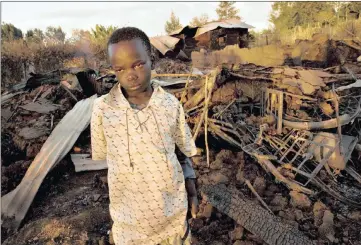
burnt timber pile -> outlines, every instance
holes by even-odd
[[[167,90],[175,95],[182,103],[199,150],[199,155],[194,158],[200,202],[200,209],[196,219],[191,220],[194,244],[303,244],[307,243],[361,244],[361,175],[361,79],[360,64],[353,58],[360,54],[351,53],[344,58],[344,63],[325,68],[306,68],[298,66],[260,66],[252,64],[225,65],[212,68],[197,69],[182,61],[162,59],[157,62],[153,76]],[[96,96],[107,93],[117,81],[111,70],[104,69],[98,72],[89,69],[56,71],[46,74],[35,74],[25,83],[16,86],[2,97],[2,237],[7,238],[3,244],[111,244],[110,226],[106,174],[106,164],[90,160],[90,135],[89,124],[92,102]],[[51,149],[59,151],[52,155],[43,155]],[[62,129],[73,137],[61,137]],[[11,195],[18,195],[16,200]]]

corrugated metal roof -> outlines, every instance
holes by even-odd
[[[95,95],[87,99],[80,101],[74,106],[72,110],[68,112],[54,129],[29,167],[24,177],[19,185],[12,191],[5,195],[1,198],[2,210],[1,208],[2,215],[10,219],[3,220],[4,223],[9,222],[7,225],[11,227],[18,228],[26,214],[43,180],[48,173],[71,149],[82,131],[89,125],[92,112],[93,103],[97,96]]]
[[[171,36],[172,35],[176,35],[181,33],[184,29],[188,27],[189,26],[184,26],[186,27],[182,27],[174,31],[169,34]]]
[[[154,37],[151,37],[150,40],[151,44],[164,55],[165,55],[167,51],[172,51],[175,47],[175,46],[180,40],[181,39],[169,36],[158,36]]]
[[[249,29],[254,28],[253,26],[246,24],[246,23],[236,19],[231,19],[229,20],[228,20],[213,22],[208,23],[198,28],[198,29],[194,37],[196,37],[210,31],[219,28],[217,27],[228,28],[240,28]]]
[[[182,33],[187,29],[193,29],[197,28],[197,31],[194,37],[198,36],[202,34],[215,29],[219,27],[228,28],[240,28],[249,29],[254,28],[254,27],[243,22],[237,19],[227,19],[229,20],[216,21],[207,23],[202,26],[196,27],[187,26],[180,28],[173,32],[168,35],[177,35]]]

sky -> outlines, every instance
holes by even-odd
[[[212,20],[217,17],[215,10],[219,2],[112,2],[1,2],[1,21],[7,23],[11,23],[25,33],[28,29],[39,28],[45,31],[47,26],[60,26],[69,38],[73,29],[78,29],[91,30],[97,23],[106,26],[112,25],[120,27],[127,26],[135,26],[145,31],[148,36],[165,35],[164,26],[166,21],[169,20],[172,9],[183,26],[187,25],[193,17],[199,16],[203,13],[207,13]],[[269,24],[268,20],[271,9],[272,2],[238,2],[234,5],[240,10],[240,15],[245,22],[255,27],[256,31],[268,28]]]

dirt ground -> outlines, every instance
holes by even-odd
[[[2,229],[2,241],[4,245],[57,244],[109,244],[109,231],[111,227],[111,222],[108,209],[109,199],[106,180],[107,170],[76,173],[70,159],[66,157],[51,173],[43,183],[27,215],[19,232],[10,236]],[[243,182],[248,179],[273,212],[285,222],[295,225],[310,238],[326,242],[329,231],[323,231],[323,226],[326,214],[333,216],[332,233],[334,237],[334,244],[360,244],[361,238],[361,212],[357,210],[351,210],[345,205],[322,193],[309,197],[302,194],[291,192],[281,184],[275,183],[273,178],[268,174],[253,160],[242,152],[233,152],[229,150],[222,150],[217,154],[211,152],[212,167],[208,169],[204,158],[200,157],[195,158],[195,168],[198,178],[197,183],[198,187],[211,183],[222,183],[234,185],[257,205],[258,202]],[[263,244],[261,240],[238,225],[231,219],[200,199],[200,209],[196,219],[190,219],[194,244],[215,244],[220,245],[237,244]]]

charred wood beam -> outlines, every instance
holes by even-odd
[[[95,71],[91,69],[87,69],[87,70],[76,73],[76,76],[83,91],[83,93],[87,98],[90,97],[95,94],[100,95],[104,94],[103,93],[103,90],[101,85],[101,81],[97,81]]]
[[[260,238],[269,245],[286,245],[291,244],[296,245],[313,244],[317,244],[316,241],[311,240],[295,227],[289,224],[284,223],[278,218],[270,213],[259,205],[248,199],[234,187],[227,187],[224,185],[209,185],[201,188],[201,192],[204,199],[210,203],[221,212],[229,216],[246,229]]]
[[[265,80],[267,81],[274,82],[275,80],[271,78],[263,77],[258,77],[254,76],[254,77],[242,75],[230,72],[230,73],[232,76],[244,79],[251,80]]]

